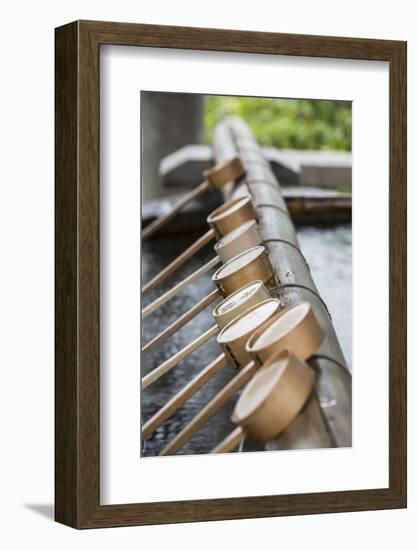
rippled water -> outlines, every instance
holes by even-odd
[[[298,232],[301,248],[309,264],[316,284],[331,313],[336,330],[347,361],[351,367],[351,226],[342,226],[333,228],[301,228]],[[213,338],[153,384],[142,391],[141,408],[142,422],[147,420],[206,365],[219,355],[221,350]],[[156,456],[173,436],[233,377],[233,372],[226,366],[155,432],[142,446],[142,456]],[[210,273],[205,275],[142,322],[142,343],[147,342],[184,312],[213,290]],[[141,361],[142,376],[157,366],[213,325],[211,306],[166,341],[163,345]],[[144,242],[142,252],[142,280],[147,281],[200,235],[176,236],[172,239],[164,238]],[[229,420],[237,395],[195,435],[178,454],[207,453],[233,428]],[[190,260],[180,271],[179,275],[174,276],[146,295],[142,307],[214,256],[212,248],[209,244],[201,253]],[[251,450],[257,449],[251,445]]]
[[[301,228],[297,233],[301,248],[311,269],[312,275],[318,289],[329,309],[345,358],[350,369],[352,368],[352,352],[351,348],[352,328],[352,238],[351,225],[331,228]]]

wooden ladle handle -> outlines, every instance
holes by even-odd
[[[190,202],[198,197],[202,194],[209,189],[210,185],[208,181],[204,181],[193,190],[184,197],[166,214],[161,216],[149,224],[145,228],[142,232],[142,237],[144,240],[148,238],[158,231],[158,230],[176,216],[179,211]]]
[[[199,251],[215,237],[215,233],[213,229],[210,229],[183,252],[179,255],[169,264],[164,268],[155,276],[142,287],[142,295],[154,288],[170,276],[178,269],[189,259]]]
[[[245,436],[245,432],[242,427],[238,426],[211,451],[213,453],[225,453],[229,452],[233,450],[244,440]]]

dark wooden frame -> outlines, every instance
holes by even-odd
[[[406,42],[332,37],[189,28],[104,22],[77,21],[56,29],[56,337],[56,416],[55,517],[57,521],[78,528],[89,528],[335,512],[399,508],[406,507]],[[390,96],[390,337],[389,395],[389,488],[352,491],[121,505],[100,505],[99,496],[99,209],[99,47],[105,44],[156,47],[347,59],[389,61]]]

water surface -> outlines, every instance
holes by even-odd
[[[299,228],[298,235],[301,248],[309,264],[317,287],[329,309],[347,362],[351,368],[351,226],[342,226],[330,228]],[[142,392],[141,414],[143,421],[147,420],[192,378],[222,352],[213,338],[153,384]],[[156,456],[175,435],[233,376],[233,371],[225,367],[154,433],[142,446],[142,456]],[[147,342],[173,321],[214,289],[209,272],[142,322],[142,343]],[[214,324],[210,313],[214,306],[210,306],[207,310],[199,315],[166,341],[162,346],[143,359],[141,366],[143,376],[190,342]],[[161,238],[143,242],[142,252],[142,279],[147,281],[196,239],[200,235],[177,236],[173,238]],[[179,454],[208,453],[233,427],[229,420],[237,395],[186,444]],[[211,244],[193,258],[174,276],[146,295],[142,307],[154,299],[214,256]],[[253,450],[257,447],[251,444],[249,449]]]

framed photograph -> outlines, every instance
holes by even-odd
[[[56,29],[56,501],[56,520],[77,529],[398,508],[406,507],[406,42],[85,21],[77,21]]]

